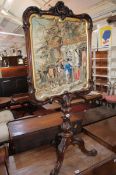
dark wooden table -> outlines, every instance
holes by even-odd
[[[60,126],[62,122],[62,117],[61,119],[62,113],[60,112],[57,112],[43,116],[33,117],[24,118],[19,120],[12,121],[8,123],[8,127],[10,136],[10,148],[13,150],[10,152],[20,152],[20,151],[29,149],[43,144],[50,143],[50,141],[54,139],[57,133],[59,133],[60,129]],[[75,126],[79,121],[79,125],[82,121],[82,118],[78,115],[76,113],[72,113],[71,116],[71,121]]]
[[[60,105],[57,103],[53,102],[52,104],[48,103],[48,104],[43,105],[43,109],[44,108],[47,110],[55,110],[60,109]]]
[[[102,99],[102,94],[95,91],[91,91],[89,94],[80,96],[85,100],[85,102],[89,103],[87,102],[93,103],[93,105],[97,103],[96,102],[97,100],[100,104]]]
[[[47,110],[56,110],[61,108],[61,107],[57,102],[53,102],[52,104],[49,103],[42,106]],[[86,102],[83,100],[85,99],[80,98],[82,99],[78,98],[80,99],[75,99],[71,101],[71,105],[75,105],[78,104]]]
[[[116,116],[116,109],[112,109],[111,107],[103,106],[99,106],[101,107],[97,107],[86,110],[82,112],[78,112],[77,114],[83,118],[83,120],[82,125],[85,126],[99,121],[104,120],[113,116]]]
[[[11,97],[0,97],[0,108],[2,108],[9,107],[9,106],[11,102]]]
[[[87,101],[91,101],[94,100],[92,101],[99,99],[103,98],[102,97],[102,95],[100,94],[86,94],[88,95],[83,95],[83,98]]]
[[[19,93],[21,94],[16,94],[12,96],[12,103],[18,104],[16,103],[20,104],[25,103],[30,101],[30,98],[28,93]]]
[[[116,116],[112,117],[108,119],[92,124],[88,126],[84,127],[85,132],[89,135],[91,136],[102,144],[116,153]]]

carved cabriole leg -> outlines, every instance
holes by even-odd
[[[71,143],[72,139],[71,140],[72,136],[72,132],[68,133],[62,133],[62,138],[60,144],[58,145],[57,152],[57,161],[55,167],[51,172],[50,175],[58,175],[62,165],[64,158],[65,151],[67,148]]]
[[[89,156],[96,156],[97,155],[97,151],[95,149],[89,150],[88,151],[85,147],[84,141],[80,138],[76,137],[78,138],[74,137],[73,136],[72,144],[74,145],[78,145],[81,151],[85,154]]]

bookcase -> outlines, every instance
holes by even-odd
[[[116,83],[116,46],[112,46],[111,50],[109,52],[109,81],[113,84],[115,81]]]
[[[101,85],[106,92],[107,90],[108,85],[107,87],[108,82],[111,82],[112,86],[116,81],[116,25],[111,24],[112,28],[112,32],[111,43],[109,46],[105,47],[101,47],[99,37],[99,29],[93,32],[92,35],[92,73],[94,84],[94,89],[96,90],[100,90],[101,87]],[[104,26],[108,24],[103,22],[101,22],[100,26],[102,27],[104,24]],[[116,95],[116,92],[115,93]]]
[[[109,67],[108,56],[108,52],[107,50],[105,51],[93,51],[92,65],[92,69],[93,75],[92,73],[94,84],[94,89],[100,91],[101,89],[101,85],[103,89],[105,91],[107,91],[107,83],[109,80],[108,65]]]
[[[108,82],[111,82],[112,85],[115,81],[116,83],[116,46],[112,46],[112,47],[105,50],[97,50],[99,51],[93,50],[92,61],[92,72],[94,73],[92,73],[94,84],[94,89],[100,91],[102,86],[102,90],[106,92],[107,90]]]

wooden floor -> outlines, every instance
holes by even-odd
[[[49,175],[51,171],[55,164],[56,158],[55,150],[53,147],[49,146],[44,146],[44,149],[43,147],[32,150],[18,154],[9,157],[9,169],[10,175]],[[70,146],[67,151],[65,157],[63,165],[59,174],[60,175],[74,175],[75,173],[75,171],[79,170],[79,172],[86,170],[91,167],[95,167],[100,165],[104,163],[101,162],[107,162],[107,160],[114,156],[114,153],[103,146],[88,136],[84,134],[82,134],[82,137],[84,140],[87,148],[90,149],[95,148],[98,152],[97,156],[93,157],[90,157],[85,155],[79,150],[77,146]],[[95,173],[90,175],[107,175],[105,174],[98,174]],[[107,174],[110,175],[112,174]]]

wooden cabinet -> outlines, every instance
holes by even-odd
[[[0,81],[1,87],[0,87],[2,91],[1,97],[2,96],[10,96],[14,93],[12,92],[15,92],[15,81],[11,78],[7,78],[3,79]]]
[[[28,91],[27,78],[28,77],[12,77],[8,78],[1,78],[0,81],[0,94],[1,98],[3,95],[4,97],[11,96],[14,94],[20,93],[24,93]]]
[[[11,67],[1,67],[0,70],[0,96],[5,96],[3,97],[12,96],[14,94],[20,93],[24,93],[28,91],[27,76],[27,66],[13,66]]]
[[[1,67],[0,70],[0,77],[3,78],[12,77],[16,77],[27,76],[27,66],[13,66],[11,67]]]

